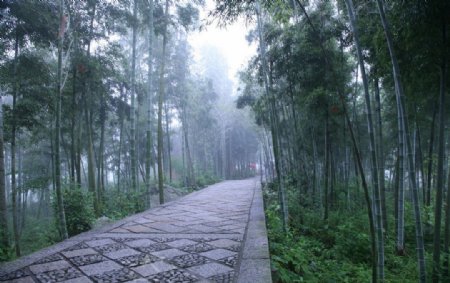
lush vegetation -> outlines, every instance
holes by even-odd
[[[275,187],[267,194],[277,201],[267,207],[275,276],[278,281],[333,282],[373,282],[448,281],[450,256],[450,206],[447,127],[449,119],[446,114],[449,79],[448,64],[450,52],[448,36],[450,7],[448,1],[378,1],[352,0],[326,1],[218,1],[214,14],[227,23],[242,15],[255,22],[255,28],[248,38],[258,43],[258,53],[241,74],[243,90],[238,100],[238,107],[250,107],[265,134],[262,143],[264,179]]]
[[[264,192],[266,208],[266,216],[270,249],[273,279],[276,282],[371,282],[370,234],[366,215],[361,213],[354,213],[353,209],[345,208],[346,199],[344,190],[339,190],[339,201],[342,205],[342,209],[330,212],[328,222],[323,222],[322,217],[315,208],[304,208],[294,201],[289,202],[291,214],[291,225],[287,234],[283,230],[279,206],[276,194],[276,189],[273,185],[265,188]],[[388,235],[395,235],[395,217],[389,217],[388,222],[391,229],[386,232],[386,282],[418,282],[417,266],[414,239],[414,231],[411,205],[406,205],[407,224],[405,228],[407,233],[405,255],[397,256],[395,237]],[[364,205],[364,200],[360,191],[358,201],[360,210]],[[297,199],[294,187],[287,187],[293,199]],[[391,192],[387,196],[388,204],[394,204]],[[426,258],[431,259],[432,253],[427,251]],[[393,205],[388,205],[390,211]]]

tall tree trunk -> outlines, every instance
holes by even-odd
[[[77,129],[77,135],[76,140],[77,138],[76,149],[76,182],[79,188],[80,186],[81,188],[81,181],[82,171],[81,164],[82,166],[81,156],[82,146],[81,141],[81,137],[82,133],[81,128],[82,123],[81,122],[81,117],[82,113],[79,113],[79,117],[80,121],[78,122]]]
[[[187,187],[188,186],[187,175],[186,156],[185,144],[184,137],[184,132],[182,128],[181,137],[181,147],[182,154],[181,152],[182,158],[182,181],[183,187]],[[183,125],[182,126],[183,128]]]
[[[135,79],[136,73],[136,52],[137,30],[137,4],[137,0],[134,0],[133,9],[133,17],[132,40],[132,45],[131,82],[131,98],[130,121],[130,154],[131,183],[131,188],[133,192],[137,192],[137,176],[136,143],[136,92]]]
[[[372,265],[372,282],[378,282],[376,248],[376,241],[375,224],[369,190],[366,180],[364,168],[362,164],[360,152],[358,146],[353,129],[353,127],[344,103],[342,99],[342,106],[344,110],[344,114],[347,122],[353,147],[354,156],[355,158],[356,173],[357,175],[359,170],[359,175],[361,179],[361,183],[364,190],[364,195],[367,208],[369,223],[371,239]]]
[[[182,125],[186,155],[187,167],[187,185],[192,188],[197,186],[196,185],[195,174],[193,166],[192,157],[189,142],[189,134],[186,113],[186,107],[184,104],[184,110],[182,110]]]
[[[259,1],[257,4],[257,25],[260,47],[259,49],[262,62],[263,73],[265,92],[265,97],[269,105],[269,116],[271,128],[273,150],[274,154],[275,166],[277,182],[278,185],[279,199],[281,209],[283,229],[287,233],[288,223],[288,210],[283,181],[282,183],[281,160],[279,138],[280,138],[278,126],[278,118],[275,103],[275,99],[270,91],[269,74],[268,66],[266,56],[265,42],[263,36],[263,22]]]
[[[164,17],[163,29],[162,36],[163,34],[163,39],[162,60],[160,70],[159,86],[158,109],[158,130],[157,134],[158,152],[158,178],[159,200],[160,204],[164,204],[164,190],[163,185],[164,185],[163,162],[163,141],[162,114],[165,91],[164,88],[165,84],[164,79],[167,41],[168,12],[169,2],[170,1],[166,0],[165,4]]]
[[[170,122],[168,110],[168,104],[166,101],[165,106],[165,119],[167,147],[167,167],[169,175],[169,181],[172,182],[172,170],[171,153],[171,149],[170,130],[170,126],[169,124]]]
[[[383,128],[381,112],[381,102],[380,95],[379,82],[378,78],[375,78],[374,83],[376,108],[376,117],[378,124],[378,137],[377,141],[378,147],[378,162],[379,184],[381,200],[381,205],[384,231],[387,232],[388,230],[388,226],[386,206],[385,186],[384,151],[383,132]]]
[[[8,224],[7,207],[6,197],[5,174],[4,149],[4,144],[3,121],[3,104],[0,96],[0,248],[0,252],[6,252],[9,246],[9,237]]]
[[[421,185],[422,189],[422,199],[424,206],[426,203],[426,183],[424,171],[424,165],[423,156],[421,131],[420,130],[419,124],[416,117],[417,143],[418,141],[417,156],[417,166],[415,166],[419,168]]]
[[[151,187],[150,174],[152,161],[153,141],[152,132],[151,134],[152,127],[152,123],[153,101],[152,97],[153,95],[153,62],[152,64],[153,56],[153,48],[154,28],[153,17],[154,5],[153,0],[149,0],[149,11],[148,52],[148,86],[147,101],[148,105],[147,114],[146,151],[146,181],[147,203],[149,208],[151,205]]]
[[[92,101],[91,84],[90,77],[85,78],[85,88],[83,96],[85,117],[85,122],[86,124],[85,129],[87,132],[87,141],[88,139],[87,147],[88,159],[87,157],[88,177],[88,190],[93,194],[94,208],[95,213],[98,217],[100,214],[98,200],[98,193],[96,184],[95,169],[96,168],[95,164],[94,141],[93,143],[92,111],[91,112]],[[89,39],[87,45],[87,50],[86,54],[88,59],[90,59],[90,53],[91,43],[93,36],[93,32],[94,20],[96,12],[96,3],[94,1],[91,14],[90,23]]]
[[[226,125],[225,121],[222,120],[221,123],[221,134],[220,132],[221,137],[220,142],[221,140],[221,150],[220,148],[221,154],[221,175],[222,179],[226,179],[227,178],[226,171],[227,166],[226,163]]]
[[[437,178],[436,194],[435,205],[434,235],[433,248],[433,282],[440,283],[440,264],[441,242],[441,223],[443,191],[444,183],[444,172],[445,138],[444,134],[445,122],[445,97],[443,92],[441,91],[440,95],[439,108],[439,128],[438,151]]]
[[[406,113],[406,105],[404,99],[404,93],[401,78],[400,70],[395,53],[390,28],[385,16],[385,10],[383,0],[377,0],[377,3],[381,20],[385,34],[392,63],[394,80],[396,87],[397,101],[399,101],[404,128],[408,155],[408,162],[410,182],[412,190],[412,195],[415,219],[416,241],[416,246],[419,269],[419,282],[426,282],[426,276],[424,243],[422,226],[420,206],[416,181],[414,163],[412,157],[412,148],[408,125],[408,119]]]
[[[58,211],[59,228],[61,235],[63,239],[67,239],[68,235],[64,208],[62,191],[61,184],[61,163],[60,156],[61,116],[61,105],[63,90],[63,68],[62,64],[63,56],[63,48],[64,32],[63,28],[64,22],[64,0],[60,0],[59,7],[60,31],[58,42],[58,61],[57,78],[57,82],[58,90],[57,88],[56,111],[55,134],[55,178],[56,192]]]
[[[369,87],[364,65],[363,57],[361,48],[359,44],[359,36],[354,13],[354,9],[352,0],[346,0],[350,21],[352,27],[354,40],[356,47],[360,70],[364,88],[368,129],[369,135],[369,148],[371,157],[372,177],[372,181],[375,200],[375,208],[374,210],[376,218],[377,244],[377,252],[378,256],[377,261],[377,278],[379,282],[384,282],[384,238],[382,216],[382,209],[380,192],[379,181],[378,183],[379,177],[374,130],[372,118],[371,104],[369,91]]]
[[[76,136],[75,132],[76,130],[76,113],[77,109],[76,104],[76,69],[75,64],[72,69],[73,76],[72,81],[72,100],[71,127],[71,139],[70,158],[71,162],[70,173],[70,181],[72,186],[75,186],[75,179],[76,157]]]
[[[124,122],[125,116],[124,109],[120,107],[118,115],[120,125],[119,134],[119,144],[118,153],[117,174],[117,190],[121,192],[121,180],[122,172],[121,170],[123,141],[124,137]],[[120,99],[124,104],[126,100],[125,95],[126,90],[123,84],[120,90]]]
[[[330,140],[329,127],[328,107],[324,107],[326,108],[325,130],[325,145],[324,149],[325,155],[324,176],[324,220],[328,220],[329,208],[329,183],[330,163],[330,156],[329,158],[330,153],[329,138]]]
[[[14,82],[12,112],[11,142],[11,185],[12,207],[13,224],[14,244],[16,256],[21,256],[20,243],[20,237],[19,232],[18,217],[17,213],[18,211],[17,198],[18,192],[16,182],[16,142],[16,110],[17,98],[19,90],[19,78],[17,72],[18,65],[19,47],[19,38],[16,30],[16,35],[14,57],[14,75],[15,77]]]
[[[405,195],[404,176],[405,172],[404,167],[404,158],[405,148],[404,141],[405,139],[404,126],[401,108],[399,103],[397,103],[398,125],[398,157],[397,164],[398,162],[397,181],[397,189],[396,193],[397,201],[395,204],[397,213],[396,240],[396,251],[398,255],[405,255],[405,238],[404,234],[405,230],[404,223],[405,219],[404,214],[404,206]]]
[[[106,106],[105,95],[103,92],[101,95],[100,118],[100,124],[101,122],[100,131],[100,142],[98,152],[98,167],[97,165],[98,170],[97,175],[98,185],[99,205],[101,206],[103,202],[104,194],[105,190],[104,181],[104,165],[105,159],[104,161],[105,141],[105,126],[107,118]]]
[[[446,1],[441,10],[442,12],[442,58],[441,67],[440,90],[440,96],[445,97],[447,94],[447,81],[448,77],[447,46],[447,16],[446,11],[448,11],[448,4]],[[443,274],[448,280],[449,270],[449,256],[450,234],[450,182],[448,186],[447,195],[445,209],[445,215],[444,238],[444,265]],[[441,101],[443,109],[445,106]],[[440,117],[441,120],[446,117]],[[443,124],[446,121],[442,121]],[[443,98],[440,100],[445,100]]]
[[[399,210],[400,206],[398,205],[399,201],[399,197],[400,175],[400,152],[397,148],[397,156],[395,161],[394,178],[393,182],[394,200],[394,212],[396,240],[396,249],[397,255],[401,250],[402,254],[404,250],[404,246],[403,242],[404,238],[403,234],[404,229],[400,227],[399,229]],[[399,233],[402,233],[402,235],[399,235]],[[398,143],[398,148],[400,147]]]
[[[429,143],[428,160],[427,180],[426,197],[426,205],[429,206],[431,205],[431,190],[432,178],[433,156],[433,152],[435,133],[435,122],[438,110],[438,101],[437,99],[435,105],[434,103],[433,113],[430,132],[430,139]]]

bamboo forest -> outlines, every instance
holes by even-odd
[[[178,282],[450,282],[450,159],[449,110],[450,0],[20,0],[0,0],[0,282],[66,282],[69,273],[74,282]],[[101,277],[75,260],[61,247],[54,260],[71,262],[67,277],[51,277],[49,269],[39,271],[30,259],[41,250],[68,243],[75,238],[99,253],[95,262],[120,262],[127,268],[124,277]],[[161,250],[171,248],[179,253],[142,255],[147,261],[173,266],[171,276],[138,268],[143,263],[127,264],[86,240],[87,231],[116,242],[115,251],[124,245],[135,253],[130,238],[148,237]],[[262,192],[262,227],[257,234],[267,242],[269,276],[264,279],[241,279],[247,269],[260,274],[256,260],[246,260],[247,249],[262,247],[252,230],[258,192]],[[194,253],[180,243],[212,248],[216,244],[223,256],[214,257],[207,249]],[[28,262],[21,275],[11,275],[11,263],[23,259]],[[141,229],[131,231],[130,224],[119,226],[120,221],[131,221]],[[247,197],[243,184],[256,184]],[[214,213],[208,216],[194,211],[194,207]],[[52,259],[46,258],[38,263],[49,268]],[[188,256],[196,263],[178,263]],[[112,234],[129,235],[113,238]]]

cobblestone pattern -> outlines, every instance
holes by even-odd
[[[89,237],[81,237],[80,241],[72,240],[74,244],[65,245],[64,248],[56,249],[62,243],[55,246],[54,252],[48,253],[17,269],[8,268],[8,264],[0,266],[0,282],[66,282],[209,282],[234,282],[239,266],[239,254],[242,250],[244,234],[255,187],[254,180],[222,182],[170,204],[152,209],[95,233],[91,233]]]
[[[178,269],[174,269],[168,271],[159,273],[148,277],[149,282],[166,282],[181,283],[196,282],[200,279],[186,271]]]

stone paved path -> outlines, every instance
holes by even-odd
[[[261,191],[256,178],[239,181],[228,181],[217,184],[189,195],[181,199],[128,218],[98,230],[82,234],[43,250],[15,261],[0,266],[0,282],[141,282],[253,282],[258,283],[271,282]]]

